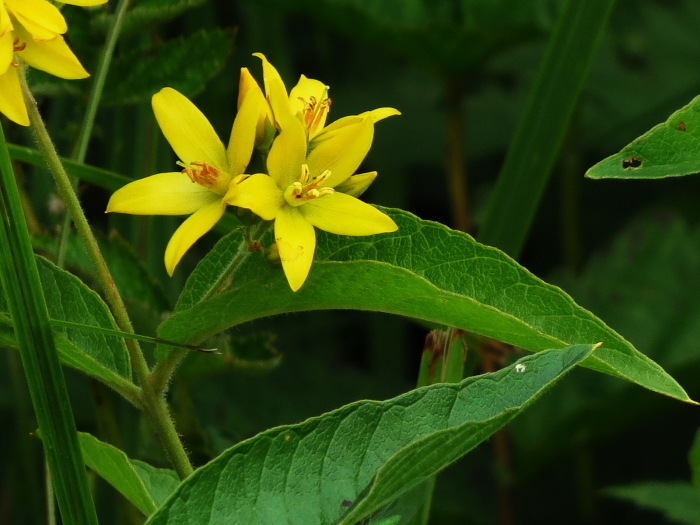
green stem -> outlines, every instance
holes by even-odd
[[[93,264],[99,284],[114,315],[118,328],[131,334],[135,333],[125,306],[85,216],[76,194],[66,173],[42,119],[35,101],[23,77],[22,86],[33,132],[39,148],[54,178],[59,194],[66,205]],[[164,397],[154,392],[148,385],[149,367],[138,343],[132,339],[125,339],[126,344],[130,357],[134,374],[142,388],[142,407],[151,420],[169,456],[179,475],[184,478],[192,472],[192,468],[169,415]]]
[[[120,0],[116,8],[114,16],[114,21],[111,27],[97,66],[94,77],[79,138],[74,152],[72,158],[80,163],[84,162],[92,132],[96,115],[104,88],[109,69],[121,28],[125,13],[129,6],[131,0]]]
[[[44,157],[55,182],[61,198],[65,203],[88,253],[96,273],[97,279],[103,291],[120,330],[130,333],[134,332],[124,304],[86,218],[70,180],[62,165],[60,159],[39,112],[36,102],[24,78],[22,78],[22,87],[33,133],[39,149]],[[127,338],[126,343],[134,372],[140,384],[145,382],[149,371],[147,363],[137,342]]]
[[[114,21],[111,27],[97,66],[79,136],[71,159],[80,163],[84,162],[95,121],[96,115],[104,88],[105,83],[124,16],[131,0],[120,0],[115,12]],[[68,212],[65,216],[58,251],[58,266],[62,268],[68,239],[70,235],[70,228],[71,216]],[[73,187],[75,192],[76,187],[74,183]]]
[[[144,410],[156,427],[156,432],[172,463],[177,474],[183,480],[193,473],[193,469],[183,445],[175,428],[164,394],[160,394],[151,388],[144,389],[144,397],[145,405]]]
[[[45,493],[47,516],[47,525],[57,525],[57,517],[55,501],[55,494],[53,488],[53,484],[49,466],[47,460],[45,460],[44,465]]]

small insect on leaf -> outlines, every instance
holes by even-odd
[[[622,160],[622,165],[623,169],[635,169],[641,167],[642,163],[641,159],[633,156]]]
[[[677,126],[677,130],[684,132],[686,131],[686,126],[685,122],[681,121],[682,122],[679,122]]]

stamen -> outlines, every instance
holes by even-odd
[[[219,170],[207,164],[206,162],[194,161],[188,166],[178,161],[177,164],[185,168],[181,171],[186,174],[193,183],[197,183],[203,186],[211,188],[216,185],[219,179]]]
[[[308,100],[302,97],[297,98],[303,103],[304,107],[302,111],[303,120],[308,132],[312,134],[321,123],[326,113],[330,110],[331,104],[331,99],[327,97],[327,88],[323,92],[323,97],[320,102],[319,102],[315,96],[310,96]]]
[[[325,183],[331,174],[330,170],[326,170],[322,173],[309,181],[309,171],[308,167],[305,163],[302,168],[299,180],[292,183],[285,192],[285,199],[291,206],[297,206],[314,199],[320,198],[327,195],[333,194],[336,191],[330,187],[323,187],[322,184]]]
[[[13,52],[18,52],[24,50],[26,47],[26,42],[19,44],[19,37],[16,37],[13,41]]]

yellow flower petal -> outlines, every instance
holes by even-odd
[[[277,70],[270,64],[262,53],[255,53],[252,55],[261,59],[263,63],[263,75],[266,95],[273,112],[277,127],[283,130],[291,123],[298,120],[293,116],[290,108],[286,88]]]
[[[14,49],[13,42],[14,36],[11,31],[6,31],[4,35],[0,36],[0,74],[4,74],[10,66],[13,59]]]
[[[189,165],[192,161],[204,162],[222,171],[227,172],[227,158],[223,144],[207,119],[188,98],[172,88],[166,87],[152,97],[152,104],[155,115],[162,132],[181,161]]]
[[[62,3],[67,4],[79,6],[93,6],[105,4],[109,0],[62,0]]]
[[[181,215],[193,213],[204,206],[221,199],[221,196],[198,184],[194,183],[182,172],[160,173],[130,183],[117,190],[110,198],[106,211],[142,215]]]
[[[255,143],[256,137],[256,129],[258,118],[260,111],[260,99],[255,92],[250,92],[245,98],[238,111],[233,124],[227,152],[227,157],[229,170],[229,174],[235,177],[245,171],[250,160]]]
[[[68,79],[79,79],[88,77],[89,75],[60,35],[48,41],[35,41],[24,28],[16,24],[14,33],[26,47],[17,53],[28,65],[58,77]]]
[[[8,10],[27,31],[37,40],[52,40],[55,36],[67,32],[67,26],[64,18],[60,11],[52,4],[46,0],[4,0],[4,4]]]
[[[275,139],[268,154],[267,163],[268,172],[280,188],[285,188],[298,179],[301,173],[301,166],[305,163],[306,147],[306,135],[304,126],[300,121],[295,118],[290,121],[285,129]]]
[[[356,198],[363,194],[375,179],[377,175],[376,171],[370,172],[360,174],[356,174],[348,178],[342,183],[335,187],[336,191],[349,195]]]
[[[286,206],[280,210],[275,221],[274,229],[277,246],[285,275],[292,290],[297,291],[303,284],[309,272],[313,259],[316,241],[313,227],[299,212],[297,208]]]
[[[182,224],[175,232],[167,245],[164,258],[167,272],[171,276],[180,260],[186,252],[195,242],[212,228],[222,216],[225,210],[225,206],[220,198],[215,201],[203,207],[186,219]]]
[[[336,192],[336,193],[312,200],[298,207],[299,211],[309,223],[318,228],[331,233],[341,235],[360,236],[397,231],[398,227],[390,217],[372,206],[346,194]]]
[[[16,123],[25,126],[29,126],[29,120],[21,89],[18,71],[17,67],[11,65],[4,74],[0,75],[0,112]]]
[[[241,68],[241,72],[239,84],[238,108],[240,108],[245,97],[253,91],[259,100],[259,111],[258,120],[256,126],[256,132],[255,141],[256,145],[260,145],[265,141],[266,129],[267,126],[274,126],[272,111],[263,93],[258,84],[249,72],[247,68]]]
[[[347,116],[339,119],[327,126],[315,137],[310,147],[313,148],[313,143],[321,142],[335,136],[341,129],[351,125],[359,124],[366,118],[355,115],[351,116]]]
[[[358,115],[360,117],[371,117],[374,123],[375,123],[391,116],[401,115],[400,111],[393,108],[383,107],[370,111],[364,112]]]
[[[0,36],[4,36],[8,31],[12,30],[12,23],[4,3],[0,1]]]
[[[370,149],[373,137],[373,121],[368,118],[357,123],[342,127],[328,139],[315,142],[313,148],[307,158],[307,162],[311,176],[316,176],[329,169],[331,174],[325,185],[333,187],[343,182],[351,176],[357,169]]]
[[[249,209],[256,214],[265,220],[272,220],[277,216],[281,208],[286,205],[282,192],[272,178],[265,174],[254,174],[238,184],[232,182],[229,191],[224,198],[225,202],[231,205]]]

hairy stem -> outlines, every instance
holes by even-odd
[[[117,326],[122,331],[133,334],[134,331],[125,306],[85,216],[77,196],[66,173],[42,119],[35,101],[23,77],[22,86],[33,132],[39,148],[54,178],[59,194],[65,203],[92,262],[99,284],[114,315]],[[183,446],[175,429],[164,397],[152,389],[149,384],[149,368],[138,342],[126,337],[125,341],[130,357],[133,371],[138,383],[142,387],[141,396],[141,405],[153,424],[177,472],[183,479],[191,473],[192,469]]]
[[[76,193],[65,170],[40,114],[35,100],[24,78],[22,79],[22,87],[33,133],[39,149],[45,159],[56,184],[60,197],[64,202],[70,214],[92,262],[100,286],[113,313],[117,324],[120,330],[130,333],[135,333],[124,304],[83,211]],[[142,384],[145,380],[149,371],[148,366],[138,343],[130,339],[125,340],[130,357],[133,369],[138,381]]]

